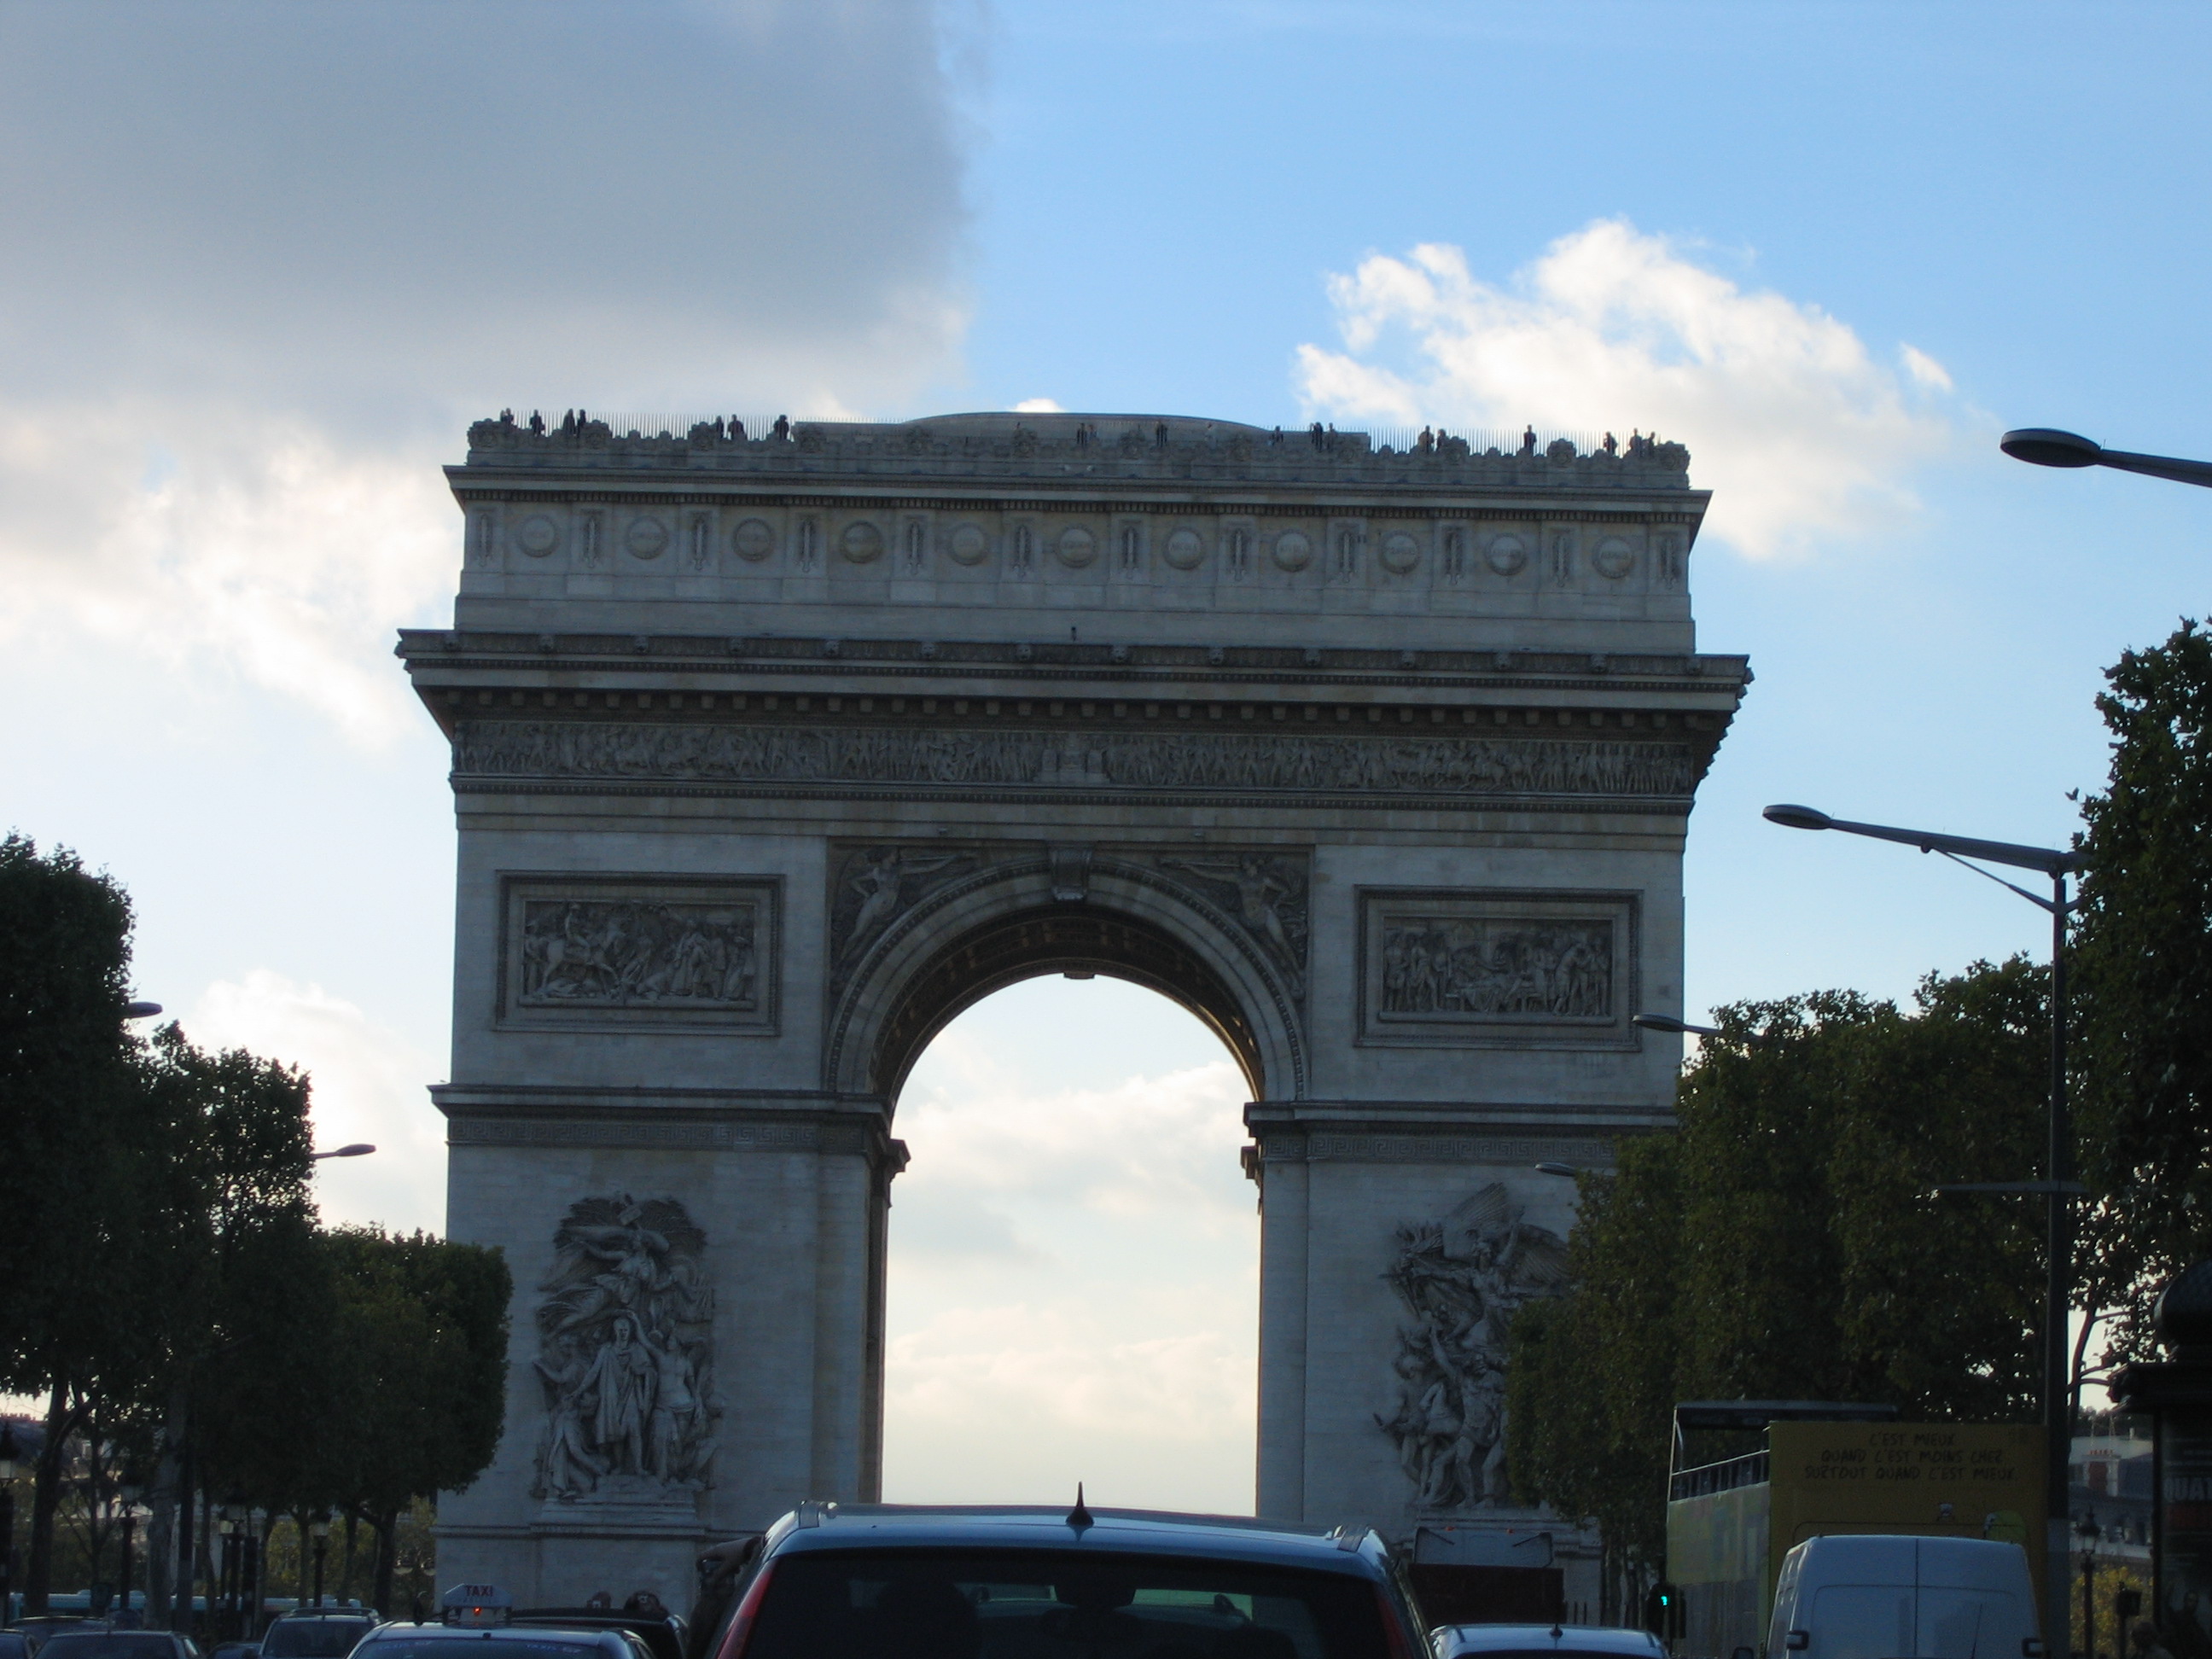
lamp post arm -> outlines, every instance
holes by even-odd
[[[1849,833],[1915,847],[1921,850],[2033,870],[2054,877],[2078,868],[2083,861],[2081,853],[1959,836],[1933,832],[1834,819],[1826,827]]]
[[[2212,487],[2212,462],[2114,451],[2107,448],[2100,450],[2095,465],[2202,487]]]

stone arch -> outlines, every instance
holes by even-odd
[[[869,944],[833,998],[824,1048],[824,1086],[837,1092],[893,1100],[927,1042],[960,1012],[999,989],[1048,973],[1092,972],[1146,986],[1183,1006],[1218,1035],[1243,1069],[1255,1098],[1299,1098],[1306,1092],[1307,1060],[1299,988],[1231,914],[1204,893],[1134,860],[1042,853],[994,866],[947,884],[911,905]]]

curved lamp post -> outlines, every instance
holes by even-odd
[[[2065,988],[2063,950],[2069,904],[2067,878],[2084,862],[2079,852],[1950,836],[1941,833],[1843,820],[1801,804],[1777,804],[1763,810],[1765,819],[1788,828],[1838,831],[1904,844],[1950,858],[2033,902],[2052,916],[2051,1037],[2046,1180],[2034,1182],[1983,1183],[1962,1189],[2033,1194],[2046,1199],[2046,1262],[2042,1413],[2047,1438],[2046,1594],[2051,1630],[2064,1629],[2069,1612],[2067,1591],[2070,1522],[2068,1497],[2072,1415],[2068,1401],[2067,1322],[2069,1310],[2073,1219],[2069,1200],[2081,1190],[2072,1171],[2072,1140],[2065,1082]],[[1984,870],[1973,860],[2037,872],[2051,878],[2053,891],[2048,899]]]
[[[374,1153],[378,1148],[371,1143],[354,1143],[334,1149],[310,1152],[310,1160],[314,1161],[330,1158],[349,1158]]]
[[[2054,428],[2019,428],[2003,434],[1999,447],[2008,456],[2033,465],[2065,469],[2101,466],[2212,488],[2212,463],[2106,449],[2081,435]]]
[[[1631,1024],[1642,1029],[1674,1035],[1692,1035],[1708,1039],[1723,1038],[1726,1034],[1718,1028],[1684,1021],[1670,1016],[1653,1013],[1638,1013],[1632,1016]]]

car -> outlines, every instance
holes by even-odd
[[[59,1632],[80,1630],[91,1622],[81,1615],[67,1614],[28,1615],[15,1622],[9,1629],[23,1637],[27,1654],[34,1656],[46,1641]]]
[[[1401,1571],[1374,1532],[1305,1528],[1225,1516],[1088,1508],[1079,1494],[1074,1508],[805,1504],[776,1522],[752,1550],[708,1653],[714,1659],[960,1659],[1000,1654],[1145,1654],[1162,1659],[1420,1659],[1420,1617]]]
[[[641,1638],[622,1628],[511,1624],[512,1595],[494,1585],[471,1584],[454,1587],[443,1597],[440,1623],[387,1622],[365,1634],[353,1650],[352,1659],[654,1659],[652,1651]]]
[[[565,1607],[517,1609],[508,1618],[511,1626],[546,1626],[626,1632],[641,1640],[655,1659],[684,1659],[688,1647],[686,1622],[684,1619],[664,1609],[652,1612],[626,1606],[623,1608]]]
[[[36,1650],[39,1659],[200,1659],[200,1651],[190,1638],[166,1630],[116,1629],[103,1624],[88,1621],[50,1630]]]
[[[344,1659],[360,1640],[380,1622],[373,1610],[357,1607],[306,1607],[279,1616],[264,1632],[260,1645],[261,1659]]]
[[[2032,1575],[2023,1546],[2002,1540],[1871,1534],[1816,1536],[1795,1545],[1785,1556],[1777,1583],[1767,1649],[1768,1659],[1790,1659],[1794,1653],[1839,1652],[1839,1639],[1854,1650],[1903,1657],[1975,1652],[2039,1659],[2045,1653]]]
[[[1431,1645],[1434,1659],[1664,1659],[1668,1650],[1656,1636],[1643,1630],[1601,1626],[1528,1624],[1480,1624],[1443,1626],[1431,1632]]]

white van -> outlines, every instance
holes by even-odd
[[[1788,1551],[1778,1581],[1765,1659],[2040,1659],[2045,1651],[2027,1556],[2019,1544],[1985,1540],[1886,1534],[1844,1534],[1810,1538]]]

